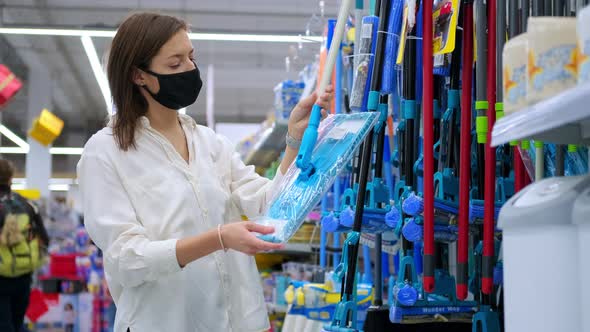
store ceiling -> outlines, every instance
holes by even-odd
[[[319,0],[83,0],[0,0],[0,26],[58,27],[79,28],[115,28],[128,14],[139,11],[157,11],[182,17],[190,23],[194,32],[210,32],[296,35],[305,33],[307,25],[313,15],[319,15]],[[8,64],[17,74],[26,80],[27,71],[38,66],[46,67],[53,80],[51,109],[65,120],[66,126],[63,134],[55,144],[61,146],[82,146],[89,136],[103,126],[106,115],[105,103],[79,37],[71,37],[0,35],[0,63]],[[297,45],[277,43],[194,41],[197,54],[197,62],[206,78],[208,65],[214,65],[215,99],[215,116],[217,122],[259,122],[272,110],[273,96],[273,87],[288,76],[285,67],[285,58]],[[30,125],[27,115],[27,96],[30,92],[25,88],[18,96],[2,113],[2,123],[23,137]],[[201,123],[205,123],[205,94],[203,93],[196,104],[187,111]],[[108,52],[110,38],[93,38],[99,56],[104,56]],[[318,44],[304,44],[305,61],[311,62]],[[326,5],[326,16],[336,16],[338,0],[327,0]],[[320,28],[312,24],[312,31]]]

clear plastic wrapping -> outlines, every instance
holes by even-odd
[[[571,176],[582,175],[588,173],[588,149],[585,147],[574,146],[570,145],[565,155],[564,176]],[[555,163],[556,147],[554,144],[544,144],[544,164],[545,168],[544,177],[552,177],[556,175],[556,167]],[[519,150],[526,169],[531,179],[535,179],[535,170],[536,150],[532,141],[531,140],[529,149],[524,149],[520,146]]]
[[[350,100],[350,108],[355,111],[366,111],[367,107],[367,103],[369,84],[371,77],[374,45],[373,41],[376,37],[378,26],[378,18],[374,16],[368,16],[363,19],[359,52],[355,56],[354,65],[355,63],[354,76],[354,80]]]
[[[290,166],[281,183],[276,195],[271,201],[262,217],[255,220],[259,224],[275,226],[275,230],[273,234],[261,236],[263,240],[283,243],[288,241],[297,231],[309,213],[320,201],[325,192],[329,190],[337,176],[348,164],[358,148],[377,121],[379,114],[375,112],[364,112],[366,113],[343,114],[330,116],[320,124],[318,132],[318,139],[314,149],[311,161],[315,169],[313,175],[306,180],[299,177],[300,171],[294,163]]]

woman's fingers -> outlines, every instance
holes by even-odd
[[[261,240],[257,238],[255,240],[254,246],[257,252],[258,251],[264,251],[279,250],[284,248],[284,245],[280,243],[274,243]]]
[[[268,234],[272,234],[274,231],[274,227],[270,226],[265,226],[250,222],[246,224],[246,228],[251,232],[256,232],[264,235]]]

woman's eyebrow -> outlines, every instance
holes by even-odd
[[[190,54],[194,53],[194,48],[193,48],[187,53],[179,53],[172,55],[167,58],[171,59],[169,58],[176,58],[174,57],[180,58],[184,56],[186,54]]]

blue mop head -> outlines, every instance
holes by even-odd
[[[423,226],[422,222],[421,217],[417,217],[409,220],[404,226],[402,230],[402,234],[408,241],[413,242],[418,242],[423,241]],[[456,231],[455,227],[452,227],[440,225],[435,225],[434,229],[435,233],[435,240],[443,242],[451,242],[456,241],[457,237]]]
[[[415,216],[419,215],[423,212],[424,208],[423,198],[422,197],[415,194],[416,193],[411,193],[407,199],[403,201],[402,208],[403,212],[411,216]]]
[[[339,227],[340,223],[339,219],[335,216],[333,212],[332,212],[325,216],[323,217],[321,223],[322,221],[322,226],[326,232],[336,232]]]
[[[277,191],[277,196],[272,199],[264,216],[255,221],[260,224],[275,226],[275,233],[260,237],[264,240],[274,242],[287,242],[298,230],[311,210],[319,203],[325,192],[329,190],[337,177],[346,167],[350,162],[355,152],[376,123],[379,115],[375,112],[365,112],[352,114],[343,114],[331,116],[322,122],[318,131],[318,139],[311,155],[311,162],[315,167],[315,172],[306,178],[300,177],[301,171],[295,164],[291,165]]]
[[[351,207],[346,207],[340,214],[340,224],[347,227],[352,227],[354,223],[355,212],[353,211]]]
[[[391,207],[393,208],[386,214],[385,219],[385,223],[390,227],[395,229],[397,226],[400,221],[401,223],[401,214],[399,210],[395,207]]]
[[[384,53],[382,72],[382,79],[381,94],[392,94],[397,92],[397,85],[396,60],[400,42],[399,37],[401,30],[403,15],[404,0],[393,0],[391,5],[387,30]]]
[[[483,219],[484,217],[484,201],[480,200],[471,200],[470,202],[469,213],[469,219],[470,221],[474,221],[476,219]],[[494,220],[497,220],[500,211],[502,206],[500,204],[496,204],[494,208]]]
[[[418,292],[415,288],[408,284],[406,284],[400,288],[397,292],[396,296],[397,300],[401,305],[408,306],[412,306],[417,303],[418,297]],[[395,289],[394,292],[395,294]]]
[[[406,238],[408,241],[413,242],[417,242],[422,240],[423,236],[423,226],[419,225],[416,223],[414,218],[411,218],[409,222],[406,222],[402,229],[402,233],[405,239]]]

